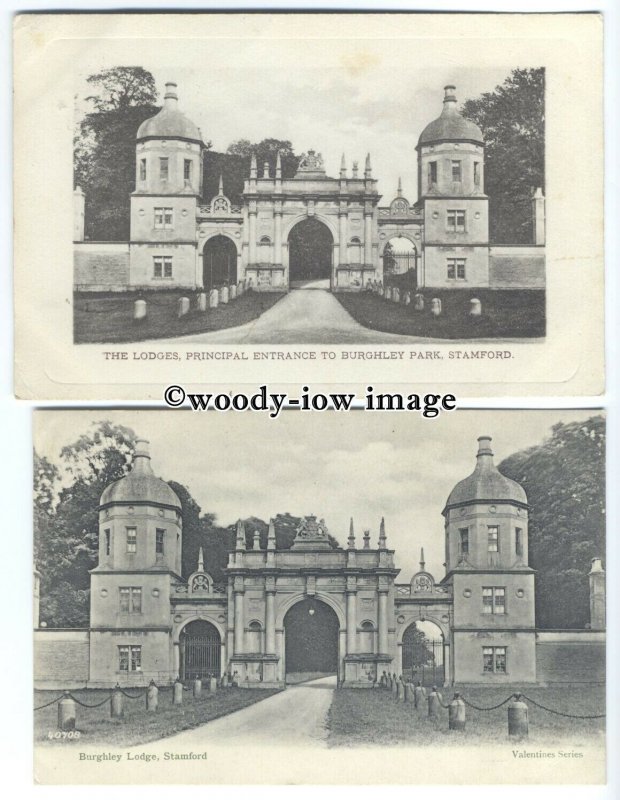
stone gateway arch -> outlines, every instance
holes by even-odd
[[[340,686],[371,689],[385,672],[413,675],[443,683],[485,683],[493,685],[536,682],[536,633],[534,613],[534,572],[528,565],[528,501],[522,486],[503,476],[495,466],[489,437],[479,437],[474,471],[455,486],[445,502],[446,572],[440,581],[427,571],[422,551],[419,569],[408,582],[399,582],[394,550],[389,547],[385,521],[380,522],[378,534],[356,535],[352,519],[345,546],[337,545],[324,520],[310,514],[301,520],[290,548],[278,549],[273,519],[262,547],[258,532],[247,539],[244,524],[238,521],[234,545],[220,583],[206,570],[202,548],[194,572],[185,577],[181,570],[183,523],[181,502],[170,486],[153,473],[147,441],[138,441],[130,473],[105,489],[100,500],[98,565],[91,571],[88,686],[141,685],[151,680],[164,685],[177,678],[224,676],[244,687],[278,687],[315,675],[336,674]]]

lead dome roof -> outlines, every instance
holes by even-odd
[[[444,141],[471,141],[484,146],[482,130],[472,121],[462,116],[457,110],[457,103],[454,86],[449,85],[444,88],[445,93],[443,109],[441,115],[424,128],[418,140],[418,147],[424,144],[438,143]]]
[[[150,462],[150,457],[147,440],[137,440],[131,471],[125,476],[106,487],[101,496],[100,506],[105,506],[116,503],[129,504],[133,503],[152,504],[171,506],[181,510],[181,504],[177,495],[167,483],[153,474]]]

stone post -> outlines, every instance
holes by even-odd
[[[472,298],[470,301],[470,307],[469,312],[470,316],[481,316],[482,311],[481,302],[478,298]]]
[[[207,305],[207,298],[206,293],[202,292],[198,294],[197,301],[197,309],[202,312],[206,311]]]
[[[124,697],[118,684],[117,685],[110,699],[110,713],[112,718],[124,718]]]
[[[600,558],[593,558],[591,568],[589,575],[590,597],[590,626],[592,630],[604,630],[606,625],[606,576]]]
[[[138,321],[146,318],[147,314],[147,305],[145,300],[136,300],[134,303],[134,311],[133,318]]]
[[[545,245],[545,199],[541,188],[539,187],[535,191],[532,198],[533,232],[533,240],[535,245]]]
[[[226,285],[221,288],[220,293],[220,303],[223,304],[228,304],[229,300],[229,292],[228,285],[227,287]]]
[[[521,700],[521,695],[516,693],[513,701],[508,706],[508,733],[509,737],[520,740],[528,738],[529,732],[528,707],[526,703]]]
[[[190,308],[190,302],[189,298],[185,297],[180,297],[178,300],[178,317],[182,317],[188,313]]]
[[[177,678],[173,685],[173,705],[182,705],[183,699],[183,694],[184,688],[182,682]]]
[[[431,301],[431,314],[434,316],[440,316],[442,312],[442,304],[441,299],[437,298],[433,298]]]
[[[75,730],[76,724],[76,702],[70,697],[68,693],[65,694],[58,704],[58,729],[61,731],[71,731]]]
[[[217,308],[219,301],[219,293],[217,289],[212,289],[209,293],[209,308]]]

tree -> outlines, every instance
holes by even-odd
[[[544,106],[545,68],[514,69],[506,80],[492,92],[485,93],[478,98],[467,100],[463,105],[462,114],[477,123],[482,130],[485,141],[485,190],[490,199],[489,211],[490,242],[495,243],[532,243],[532,222],[531,199],[534,188],[541,187],[544,191],[545,173],[545,111]]]
[[[151,73],[140,67],[121,67],[104,70],[91,76],[86,80],[98,91],[87,98],[94,108],[77,123],[74,139],[74,182],[85,191],[85,234],[87,238],[101,240],[127,240],[129,236],[130,195],[135,186],[135,137],[140,124],[158,112],[155,82]]]
[[[499,466],[501,472],[521,484],[526,491],[530,505],[529,524],[529,563],[536,571],[536,612],[537,626],[545,628],[583,628],[589,620],[589,585],[588,574],[592,558],[604,556],[605,550],[605,422],[602,416],[594,416],[584,422],[554,425],[550,438],[542,444],[517,453],[504,460]]]

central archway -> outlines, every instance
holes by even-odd
[[[313,284],[321,284],[320,288],[329,288],[331,280],[333,251],[333,236],[327,225],[314,217],[308,217],[294,225],[288,236],[289,252],[289,281],[291,288],[298,288]]]
[[[336,612],[325,603],[314,598],[308,598],[298,602],[288,610],[284,618],[285,646],[285,675],[287,683],[295,683],[328,675],[338,675],[338,656],[339,622]]]

